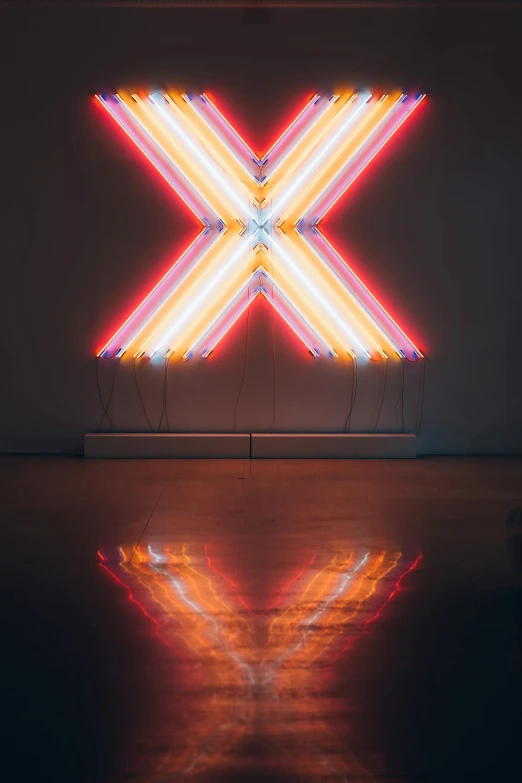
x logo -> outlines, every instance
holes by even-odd
[[[258,158],[206,95],[192,96],[180,93],[153,93],[144,98],[123,92],[110,97],[95,97],[199,218],[203,228],[194,241],[98,354],[103,357],[122,356],[126,351],[135,357],[159,355],[188,357],[196,353],[206,357],[255,298],[263,294],[313,354],[375,358],[393,355],[414,360],[422,355],[320,231],[319,222],[420,103],[424,96],[410,97],[401,93],[379,96],[347,92],[314,96],[264,156]]]

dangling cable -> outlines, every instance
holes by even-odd
[[[142,410],[146,420],[152,432],[155,431],[153,426],[147,414],[143,400],[141,394],[138,380],[136,363],[137,359],[134,356],[134,374],[136,386],[137,391]]]
[[[244,359],[241,378],[239,389],[235,405],[234,414],[234,432],[236,432],[237,418],[238,408],[241,395],[245,378],[247,361],[248,349],[249,328],[250,312],[250,307],[247,307],[247,321],[245,333],[245,338]],[[250,299],[250,292],[248,288],[247,295]]]
[[[401,432],[404,432],[404,425],[405,423],[404,416],[404,360],[402,357],[400,362],[401,368],[401,383],[400,387],[399,396],[394,407],[395,414],[397,411],[397,407],[401,406],[402,423]]]
[[[381,359],[381,361],[384,361],[384,374],[382,390],[376,421],[372,431],[376,432],[378,424],[382,410],[385,397],[386,389],[387,378],[388,368],[388,357]]]
[[[168,374],[170,358],[170,354],[166,359],[166,365],[165,380],[164,389],[165,411],[165,415],[167,426],[167,432],[171,431],[170,423],[168,413]]]
[[[276,412],[276,369],[275,346],[274,316],[274,307],[272,307],[271,322],[271,330],[272,348],[273,370],[273,416],[271,424],[269,428],[268,432],[272,432],[275,424]]]
[[[422,371],[417,402],[416,418],[414,434],[417,435],[421,427],[423,412],[423,407],[425,384],[425,376],[426,370],[424,357],[420,356],[416,361],[404,357],[403,361],[406,361],[410,364],[416,364],[420,361],[422,365]],[[403,426],[402,430],[404,433],[404,365],[402,365],[403,369],[402,376],[403,381],[402,384],[402,418]]]
[[[120,365],[121,357],[117,360],[116,369],[114,373],[110,389],[107,405],[104,405],[100,384],[99,371],[99,362],[101,357],[96,357],[96,372],[98,396],[103,412],[102,417],[98,426],[98,431],[100,431],[105,419],[107,419],[112,431],[114,431],[114,425],[108,411],[112,400],[115,384],[116,376]]]
[[[160,432],[164,417],[166,417],[167,431],[170,431],[169,421],[168,417],[167,392],[167,380],[168,370],[170,355],[165,357],[165,368],[163,384],[163,389],[162,410],[160,422],[157,431]]]
[[[275,346],[274,310],[272,305],[271,320],[271,330],[272,350],[273,372],[273,417],[268,432],[272,432],[275,424],[276,412],[276,369]],[[271,256],[271,268],[270,272],[271,278],[271,286],[272,300],[273,302],[274,288],[274,268],[273,259]]]
[[[415,434],[418,435],[422,423],[423,407],[425,384],[426,371],[425,364],[425,357],[421,358],[422,366],[421,386],[420,387],[419,401],[417,411],[417,420]]]
[[[349,410],[348,410],[344,424],[343,432],[349,431],[351,424],[351,419],[357,392],[358,379],[357,374],[357,360],[355,355],[352,355],[352,379]]]

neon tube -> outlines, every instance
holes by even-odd
[[[318,328],[315,322],[317,320],[343,349],[353,358],[355,355],[350,347],[341,341],[335,331],[325,318],[323,312],[318,312],[316,307],[310,300],[306,293],[297,285],[292,275],[289,276],[287,272],[281,265],[277,263],[277,258],[271,257],[278,272],[278,285],[281,292],[285,298],[289,301],[305,323],[309,324],[312,331],[317,335],[322,334],[321,328]],[[339,355],[333,347],[331,342],[323,337],[319,339],[327,346],[328,352],[333,358],[338,358]],[[288,288],[283,287],[283,283],[290,287],[294,295],[305,303],[305,311],[294,302],[294,298]]]
[[[273,188],[272,179],[283,163],[288,166],[287,157],[291,155],[292,151],[299,146],[305,144],[307,139],[314,138],[313,134],[316,134],[315,138],[320,138],[321,122],[324,115],[331,110],[332,100],[337,96],[322,96],[315,99],[311,106],[309,105],[301,115],[300,122],[292,123],[279,140],[264,156],[258,163],[262,168],[262,185]],[[270,199],[272,195],[270,188],[264,198]],[[286,173],[290,173],[290,167]]]
[[[402,359],[406,354],[410,354],[413,360],[422,357],[421,352],[407,336],[384,307],[374,296],[344,259],[340,257],[328,240],[316,225],[309,233],[303,235],[304,239],[326,260],[331,268],[335,267],[341,279],[345,278],[345,284],[361,304],[371,314],[374,321],[380,324],[388,339],[395,347]]]
[[[180,187],[178,179],[173,179],[156,156],[147,150],[145,141],[140,139],[135,130],[130,128],[126,122],[111,108],[106,100],[99,95],[94,96],[108,113],[147,159],[166,182],[177,194],[184,202],[206,229],[210,226],[210,222],[202,217],[202,213],[208,211],[212,212],[214,219],[218,221],[218,217],[213,211],[207,203],[203,208],[204,202],[199,197],[194,205],[191,200],[193,196],[187,196]],[[154,141],[144,129],[138,126],[142,134],[146,136],[153,145],[158,148]],[[120,107],[126,108],[119,96],[114,98],[118,103]],[[182,173],[176,170],[178,177],[183,178]],[[167,163],[172,166],[172,161],[166,160]],[[161,155],[162,159],[166,156]]]
[[[142,325],[128,344],[127,350],[134,350],[134,356],[143,355],[151,341],[158,333],[165,329],[175,315],[176,311],[190,298],[192,292],[200,287],[202,282],[212,271],[219,260],[237,240],[238,236],[224,234],[210,246],[204,252],[179,278],[176,285],[162,301],[160,305]],[[136,345],[138,338],[140,338],[140,345]]]
[[[235,211],[231,209],[229,204],[218,196],[210,186],[203,173],[190,155],[194,155],[193,145],[189,149],[189,155],[183,155],[178,145],[170,135],[168,130],[163,126],[154,112],[136,95],[131,96],[136,104],[136,108],[132,108],[126,103],[126,108],[138,123],[146,128],[158,147],[167,158],[184,170],[188,166],[192,171],[192,176],[195,182],[199,182],[199,189],[203,184],[203,191],[206,195],[205,199],[216,213],[227,225],[231,218],[237,219],[239,217]],[[179,133],[180,137],[186,145],[184,134]],[[212,171],[207,165],[207,175]],[[143,118],[139,117],[138,110],[143,114]],[[149,129],[148,122],[153,123]],[[164,137],[161,141],[159,137]]]
[[[376,145],[363,160],[356,164],[355,170],[351,171],[349,176],[344,183],[331,202],[327,201],[326,205],[321,202],[312,205],[307,212],[307,218],[311,209],[316,208],[318,215],[319,216],[311,220],[314,224],[318,223],[356,180],[359,176],[395,134],[412,113],[419,105],[426,95],[421,95],[407,110],[404,114],[401,113],[397,121],[393,123],[391,128],[385,127],[378,139]],[[338,179],[342,179],[344,175],[340,174]]]
[[[276,283],[272,274],[269,274],[263,267],[263,275],[268,278],[270,285],[283,300],[281,309],[287,313],[286,320],[290,321],[290,326],[294,320],[288,313],[294,313],[298,320],[302,321],[305,327],[316,339],[316,340],[324,345],[327,353],[334,358],[338,358],[338,355],[329,342],[322,334],[320,329],[311,323],[310,319],[301,311],[289,292],[284,290],[280,282]],[[277,275],[281,274],[284,282],[291,282],[279,266]],[[323,324],[329,330],[328,324],[322,319],[320,319]],[[267,292],[267,295],[273,299],[273,295]],[[303,330],[296,327],[298,329],[298,333]]]
[[[326,142],[321,146],[311,158],[311,162],[295,180],[293,184],[288,188],[284,192],[280,199],[276,200],[272,208],[271,217],[275,215],[278,223],[284,219],[281,215],[284,206],[295,192],[302,189],[307,179],[313,175],[327,157],[332,147],[343,135],[350,132],[354,124],[361,112],[368,112],[368,103],[371,98],[371,94],[365,94],[361,95],[354,95],[347,104],[343,107],[347,116],[342,122],[339,128],[332,135],[328,134]],[[353,104],[360,100],[362,102],[355,109]],[[294,203],[300,202],[299,197]]]
[[[160,96],[162,100],[167,102],[167,104],[171,110],[169,114],[160,104],[154,94],[149,97],[158,113],[167,126],[172,129],[181,137],[196,159],[205,169],[219,187],[226,192],[235,204],[241,214],[246,211],[249,215],[248,203],[248,199],[241,196],[220,172],[218,168],[202,153],[192,141],[188,135],[177,122],[174,115],[176,108],[181,114],[181,111],[171,99]]]
[[[238,248],[221,268],[195,297],[190,305],[185,308],[183,316],[178,319],[174,327],[163,334],[161,338],[154,346],[152,352],[153,354],[167,348],[171,343],[174,338],[175,329],[179,329],[180,324],[185,324],[197,309],[201,310],[201,306],[212,292],[245,252],[247,247],[243,241]],[[175,347],[171,347],[169,351],[169,355],[176,349],[178,342]]]
[[[338,118],[338,110],[337,103],[340,99],[340,95],[330,95],[322,110],[313,120],[296,141],[295,145],[284,155],[284,165],[281,172],[281,166],[277,166],[270,172],[262,206],[269,200],[273,200],[278,191],[295,173],[324,137]],[[345,105],[350,106],[357,97],[352,95]]]
[[[349,341],[347,345],[347,351],[353,346],[357,345],[367,358],[371,358],[371,354],[361,341],[347,326],[344,320],[334,308],[333,303],[328,301],[316,288],[302,269],[286,251],[281,243],[277,242],[273,237],[273,243],[276,249],[276,255],[282,258],[291,269],[293,277],[299,280],[305,287],[313,299],[321,305],[323,309]]]
[[[267,298],[272,302],[275,308],[281,315],[291,328],[303,342],[313,355],[319,356],[319,352],[313,347],[309,339],[305,338],[301,333],[302,329],[297,326],[295,322],[296,318],[303,322],[307,331],[311,333],[319,343],[323,344],[327,352],[333,357],[337,357],[337,355],[331,346],[311,325],[298,310],[294,302],[284,293],[279,285],[275,281],[272,274],[271,276],[263,267],[262,274],[269,281],[271,292],[269,293],[266,286],[263,284],[263,292]],[[282,304],[278,306],[277,300],[273,299],[273,290],[277,293],[278,297],[282,299]]]
[[[389,96],[384,95],[373,105],[361,120],[351,131],[347,138],[338,146],[336,150],[324,164],[320,171],[316,173],[312,181],[306,186],[283,216],[277,220],[280,225],[286,220],[293,224],[306,214],[307,206],[299,206],[304,199],[310,198],[310,191],[317,187],[321,193],[329,186],[329,178],[332,168],[336,175],[364,146],[372,136],[396,108],[401,98],[396,101],[390,108],[386,110],[386,103]],[[342,164],[343,157],[347,155],[347,159]]]
[[[229,324],[227,324],[226,328],[220,332],[218,336],[212,342],[209,348],[205,349],[201,355],[203,358],[207,358],[221,340],[235,323],[262,291],[263,289],[259,288],[254,291],[252,296],[247,298],[246,302],[238,310]]]
[[[177,96],[163,95],[167,103],[174,103],[179,109],[193,131],[208,151],[211,158],[217,160],[221,168],[231,176],[245,192],[247,199],[251,199],[252,186],[253,182],[258,185],[258,169],[254,171],[246,168],[235,151],[223,138],[208,121],[205,115],[200,112],[187,94],[183,93],[181,96],[182,102]]]
[[[259,266],[217,317],[210,327],[202,336],[198,336],[184,355],[184,359],[188,358],[196,349],[198,345],[206,341],[207,345],[202,354],[202,358],[207,358],[217,345],[254,299],[261,292],[305,346],[315,357],[319,357],[319,352],[313,346],[310,339],[306,337],[296,324],[289,311],[296,309],[280,290],[271,277],[262,266]],[[274,299],[273,292],[269,293],[263,278],[266,278],[270,285],[283,300],[282,306]],[[249,288],[255,281],[259,277],[258,286],[252,297],[248,296]],[[315,334],[316,339],[325,345],[326,349],[334,355],[333,350],[319,335]],[[215,334],[213,333],[217,325],[225,318],[226,318],[224,326]],[[306,324],[308,330],[314,333],[310,325]],[[227,319],[226,315],[232,310],[232,315]]]
[[[254,153],[251,153],[241,140],[230,131],[230,126],[221,121],[221,116],[212,109],[210,103],[202,96],[193,96],[184,93],[187,101],[194,110],[213,134],[222,141],[223,145],[227,148],[245,173],[258,185],[259,162]]]
[[[307,243],[303,232],[297,227],[288,234],[282,234],[281,239],[299,258],[306,258],[309,265],[318,276],[323,284],[331,294],[332,299],[338,301],[340,305],[348,310],[359,334],[365,334],[378,353],[384,358],[384,352],[381,347],[384,343],[388,343],[394,351],[400,355],[399,350],[394,342],[375,319],[372,314],[359,300],[353,293],[336,269],[328,262],[327,258],[320,256],[311,242]]]

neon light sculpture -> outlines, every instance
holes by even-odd
[[[412,97],[399,93],[375,97],[368,93],[341,92],[329,95],[315,95],[263,157],[257,157],[206,94],[192,96],[182,93],[140,95],[121,92],[110,97],[95,96],[103,107],[128,135],[166,181],[179,194],[201,222],[201,232],[161,280],[98,353],[99,357],[172,355],[185,358],[198,354],[206,358],[259,293],[272,304],[314,356],[385,358],[392,355],[413,361],[423,357],[419,350],[344,261],[319,229],[319,222],[421,103],[425,95]]]

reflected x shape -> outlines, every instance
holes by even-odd
[[[343,754],[335,754],[336,739],[328,720],[318,716],[313,691],[325,688],[322,679],[331,664],[382,615],[382,611],[404,586],[404,577],[419,565],[420,556],[404,571],[400,552],[339,553],[313,570],[316,555],[298,574],[306,586],[300,588],[295,579],[283,586],[284,608],[251,612],[238,593],[238,583],[215,566],[205,545],[204,552],[185,544],[180,547],[137,547],[132,550],[118,549],[115,553],[99,552],[102,568],[127,591],[129,599],[153,625],[157,639],[175,651],[183,663],[205,673],[210,703],[187,733],[185,748],[173,739],[173,747],[162,758],[157,769],[147,776],[148,783],[164,781],[166,773],[192,776],[228,766],[227,755],[233,751],[242,737],[249,734],[262,717],[264,732],[276,731],[278,739],[299,746],[298,758],[290,752],[291,767],[305,774],[322,772],[338,776],[357,774],[373,779],[343,742]],[[400,572],[397,581],[390,577]]]

